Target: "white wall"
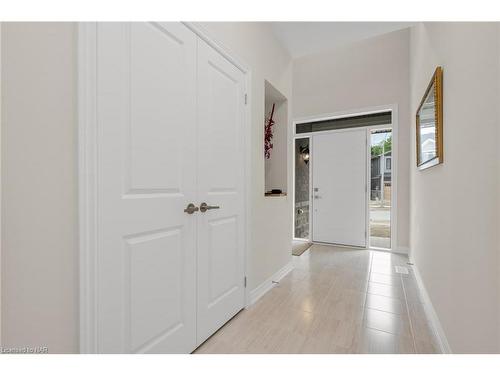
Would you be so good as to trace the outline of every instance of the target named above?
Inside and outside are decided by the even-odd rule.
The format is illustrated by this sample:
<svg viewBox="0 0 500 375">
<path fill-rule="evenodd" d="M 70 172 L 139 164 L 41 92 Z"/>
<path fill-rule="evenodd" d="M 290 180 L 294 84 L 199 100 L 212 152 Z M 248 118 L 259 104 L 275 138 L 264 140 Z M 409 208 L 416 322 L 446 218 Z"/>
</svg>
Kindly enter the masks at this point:
<svg viewBox="0 0 500 375">
<path fill-rule="evenodd" d="M 270 26 L 265 23 L 217 23 L 200 23 L 199 25 L 250 66 L 252 71 L 251 114 L 252 119 L 251 160 L 252 199 L 251 212 L 252 219 L 249 285 L 250 291 L 258 286 L 284 266 L 291 261 L 292 216 L 292 197 L 264 197 L 265 183 L 264 132 L 265 80 L 269 81 L 272 85 L 288 98 L 288 108 L 290 108 L 291 88 L 291 60 L 288 54 L 275 38 L 271 32 Z M 288 162 L 291 166 L 291 143 L 289 142 Z M 291 187 L 291 176 L 288 175 L 288 187 Z"/>
<path fill-rule="evenodd" d="M 499 344 L 499 210 L 499 142 L 499 36 L 497 24 L 451 23 L 428 23 L 415 27 L 411 33 L 411 96 L 412 146 L 415 141 L 414 113 L 437 65 L 443 66 L 444 126 L 444 164 L 419 172 L 415 166 L 415 152 L 411 152 L 411 256 L 419 271 L 453 352 L 460 353 L 499 352 Z"/>
<path fill-rule="evenodd" d="M 48 346 L 50 352 L 78 352 L 78 271 L 77 186 L 76 57 L 77 45 L 75 24 L 49 23 L 8 23 L 3 25 L 2 40 L 2 209 L 2 320 L 3 346 Z M 264 198 L 264 157 L 263 153 L 264 83 L 265 78 L 289 98 L 291 94 L 291 66 L 290 57 L 274 38 L 268 25 L 263 23 L 202 23 L 202 27 L 249 65 L 252 71 L 251 94 L 252 157 L 251 244 L 249 266 L 249 289 L 253 289 L 285 265 L 291 260 L 292 214 L 291 197 L 273 200 Z"/>
<path fill-rule="evenodd" d="M 47 346 L 50 352 L 74 352 L 78 350 L 78 282 L 76 159 L 76 34 L 74 25 L 61 23 L 2 23 L 2 71 L 2 142 L 1 146 L 2 172 L 2 341 L 3 347 Z"/>
<path fill-rule="evenodd" d="M 298 118 L 384 105 L 398 104 L 399 114 L 398 154 L 397 187 L 398 200 L 397 211 L 397 238 L 396 251 L 407 251 L 409 242 L 409 152 L 413 149 L 410 145 L 409 102 L 409 31 L 405 29 L 369 39 L 327 52 L 303 57 L 293 61 L 293 119 Z"/>
</svg>

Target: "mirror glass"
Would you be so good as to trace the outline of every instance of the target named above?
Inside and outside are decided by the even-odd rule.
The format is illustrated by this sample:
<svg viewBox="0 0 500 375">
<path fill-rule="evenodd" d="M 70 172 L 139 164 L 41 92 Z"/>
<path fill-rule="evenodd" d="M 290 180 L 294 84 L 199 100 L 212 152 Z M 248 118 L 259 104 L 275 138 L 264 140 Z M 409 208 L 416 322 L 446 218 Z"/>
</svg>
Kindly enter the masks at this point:
<svg viewBox="0 0 500 375">
<path fill-rule="evenodd" d="M 435 88 L 433 83 L 418 113 L 419 119 L 418 125 L 419 139 L 419 157 L 418 164 L 420 165 L 430 160 L 434 159 L 437 155 L 436 122 Z"/>
</svg>

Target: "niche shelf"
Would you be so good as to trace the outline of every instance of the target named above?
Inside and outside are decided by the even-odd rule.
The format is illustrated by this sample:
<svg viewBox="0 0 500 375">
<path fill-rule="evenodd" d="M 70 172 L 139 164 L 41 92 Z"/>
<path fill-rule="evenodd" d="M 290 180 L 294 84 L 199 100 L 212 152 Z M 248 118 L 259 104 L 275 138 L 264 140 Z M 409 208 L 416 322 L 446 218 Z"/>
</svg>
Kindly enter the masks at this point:
<svg viewBox="0 0 500 375">
<path fill-rule="evenodd" d="M 287 175 L 288 171 L 287 164 L 288 136 L 288 101 L 286 97 L 268 81 L 265 81 L 265 103 L 264 126 L 272 110 L 273 104 L 275 105 L 273 119 L 275 123 L 272 128 L 273 130 L 272 147 L 269 158 L 265 158 L 265 197 L 282 197 L 287 195 L 287 187 L 288 180 Z M 271 193 L 272 190 L 281 190 L 281 193 Z"/>
</svg>

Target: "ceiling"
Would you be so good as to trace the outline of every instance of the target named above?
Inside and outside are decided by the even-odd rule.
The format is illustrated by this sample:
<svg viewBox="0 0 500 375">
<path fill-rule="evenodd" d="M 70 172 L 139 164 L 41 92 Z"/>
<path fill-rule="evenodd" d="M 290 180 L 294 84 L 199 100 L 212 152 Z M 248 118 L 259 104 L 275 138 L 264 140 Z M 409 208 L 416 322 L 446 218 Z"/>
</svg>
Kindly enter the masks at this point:
<svg viewBox="0 0 500 375">
<path fill-rule="evenodd" d="M 271 22 L 271 26 L 277 38 L 287 49 L 293 58 L 324 51 L 336 48 L 340 46 L 386 33 L 410 27 L 416 24 L 415 22 Z"/>
</svg>

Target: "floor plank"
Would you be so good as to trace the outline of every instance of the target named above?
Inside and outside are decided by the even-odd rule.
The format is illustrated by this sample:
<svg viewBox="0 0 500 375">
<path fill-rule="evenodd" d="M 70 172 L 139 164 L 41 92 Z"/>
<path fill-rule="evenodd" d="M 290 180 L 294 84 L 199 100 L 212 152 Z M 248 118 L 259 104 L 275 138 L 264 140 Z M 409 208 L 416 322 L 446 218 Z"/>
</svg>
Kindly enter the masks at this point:
<svg viewBox="0 0 500 375">
<path fill-rule="evenodd" d="M 407 258 L 403 255 L 364 250 L 356 250 L 323 245 L 314 245 L 300 257 L 294 257 L 294 269 L 271 290 L 253 305 L 239 313 L 194 352 L 198 354 L 261 353 L 283 353 L 293 354 L 306 353 L 381 353 L 403 354 L 412 353 L 439 353 L 437 344 L 423 310 L 415 280 L 410 267 L 408 275 L 396 273 L 395 266 L 407 266 Z"/>
</svg>

